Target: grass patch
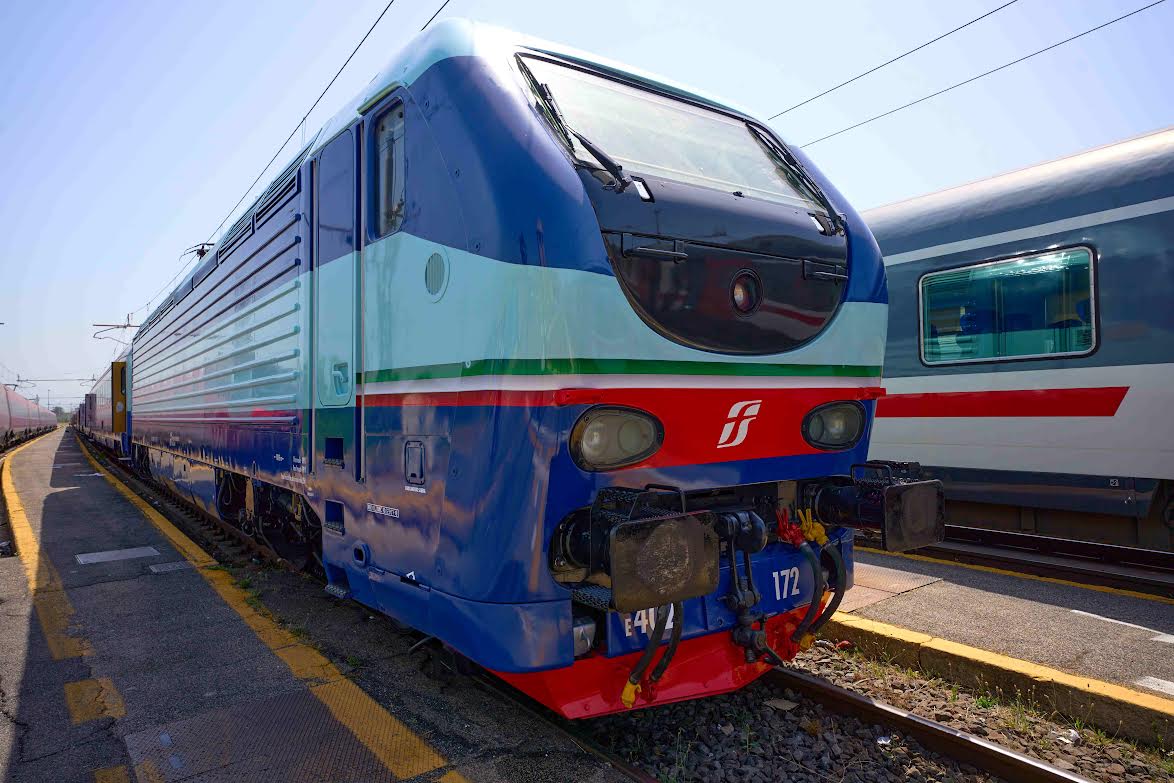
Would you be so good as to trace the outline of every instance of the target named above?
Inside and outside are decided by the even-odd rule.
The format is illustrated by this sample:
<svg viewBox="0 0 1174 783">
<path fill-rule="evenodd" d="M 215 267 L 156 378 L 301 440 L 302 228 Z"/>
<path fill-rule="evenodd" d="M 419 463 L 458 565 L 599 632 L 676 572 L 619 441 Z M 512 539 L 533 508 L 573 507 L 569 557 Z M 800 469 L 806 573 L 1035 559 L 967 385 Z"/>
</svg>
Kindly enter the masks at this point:
<svg viewBox="0 0 1174 783">
<path fill-rule="evenodd" d="M 996 698 L 988 694 L 984 694 L 976 697 L 975 702 L 978 707 L 984 709 L 993 709 L 997 704 Z"/>
</svg>

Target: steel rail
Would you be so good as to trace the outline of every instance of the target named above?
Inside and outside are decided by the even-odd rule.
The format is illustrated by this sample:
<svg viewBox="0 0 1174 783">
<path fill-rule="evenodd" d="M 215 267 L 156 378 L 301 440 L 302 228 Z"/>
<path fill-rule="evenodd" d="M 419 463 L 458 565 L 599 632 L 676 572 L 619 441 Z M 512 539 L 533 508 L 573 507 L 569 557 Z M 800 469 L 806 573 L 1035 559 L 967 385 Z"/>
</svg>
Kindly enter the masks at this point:
<svg viewBox="0 0 1174 783">
<path fill-rule="evenodd" d="M 212 539 L 206 543 L 196 540 L 197 544 L 206 549 L 210 546 L 223 550 L 218 554 L 237 557 L 246 552 L 295 572 L 295 568 L 272 550 L 222 521 L 213 519 L 201 510 L 193 508 L 184 498 L 176 496 L 165 486 L 140 476 L 90 441 L 88 445 L 89 453 L 126 486 L 149 502 L 166 517 L 190 535 L 194 524 L 202 529 L 197 539 Z M 555 730 L 579 748 L 599 759 L 628 779 L 640 783 L 657 783 L 658 779 L 609 751 L 584 732 L 574 729 L 570 721 L 559 716 L 469 661 L 474 669 L 472 679 L 481 687 L 510 702 Z M 225 551 L 225 541 L 232 541 L 239 551 Z"/>
<path fill-rule="evenodd" d="M 947 540 L 953 542 L 982 544 L 1058 556 L 1147 569 L 1174 575 L 1174 552 L 1019 532 L 953 525 L 947 525 L 946 530 Z"/>
<path fill-rule="evenodd" d="M 503 699 L 507 700 L 555 730 L 579 748 L 599 759 L 625 777 L 638 783 L 658 783 L 659 779 L 655 775 L 635 766 L 608 750 L 584 732 L 575 728 L 570 720 L 562 717 L 479 667 L 478 671 L 474 676 L 474 680 L 482 687 Z"/>
<path fill-rule="evenodd" d="M 1174 596 L 1174 553 L 1031 534 L 946 525 L 946 541 L 914 550 L 909 553 L 945 562 L 954 562 L 998 568 L 1030 575 L 1076 581 L 1086 584 L 1129 590 L 1163 596 Z M 862 546 L 874 546 L 879 550 L 879 541 L 857 534 Z"/>
<path fill-rule="evenodd" d="M 1053 766 L 1032 757 L 995 744 L 975 735 L 956 729 L 836 685 L 807 673 L 779 668 L 765 675 L 778 685 L 804 694 L 831 710 L 860 719 L 867 723 L 875 723 L 900 730 L 903 734 L 913 737 L 923 746 L 955 760 L 967 763 L 981 770 L 1018 783 L 1093 783 L 1088 778 Z"/>
<path fill-rule="evenodd" d="M 891 727 L 917 739 L 924 747 L 1008 780 L 1025 783 L 1094 783 L 1088 779 L 967 733 L 851 691 L 814 676 L 791 669 L 777 668 L 765 675 L 781 687 L 801 692 L 829 709 L 864 721 Z M 163 486 L 143 478 L 98 447 L 89 452 L 127 486 L 150 502 L 172 521 L 189 530 L 192 524 L 202 528 L 203 538 L 218 549 L 225 547 L 225 540 L 272 563 L 296 570 L 270 549 L 220 520 L 215 520 Z M 640 783 L 656 783 L 657 777 L 609 751 L 573 724 L 473 663 L 472 679 L 481 687 L 510 702 L 555 730 L 578 747 L 599 759 L 628 779 Z M 237 557 L 240 552 L 226 552 Z"/>
</svg>

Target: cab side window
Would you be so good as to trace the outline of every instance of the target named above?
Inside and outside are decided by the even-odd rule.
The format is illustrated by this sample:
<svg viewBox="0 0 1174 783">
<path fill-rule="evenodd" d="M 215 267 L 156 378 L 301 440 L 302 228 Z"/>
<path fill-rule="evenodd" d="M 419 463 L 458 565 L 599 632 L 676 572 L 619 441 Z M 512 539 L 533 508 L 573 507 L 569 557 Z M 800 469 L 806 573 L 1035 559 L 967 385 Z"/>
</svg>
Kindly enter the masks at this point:
<svg viewBox="0 0 1174 783">
<path fill-rule="evenodd" d="M 1088 248 L 1076 247 L 1023 257 L 994 261 L 927 274 L 920 279 L 921 358 L 926 365 L 1084 355 L 1094 350 L 1096 342 L 1094 310 L 1093 254 Z"/>
<path fill-rule="evenodd" d="M 402 104 L 394 106 L 379 116 L 374 128 L 374 149 L 373 206 L 374 232 L 377 237 L 383 237 L 399 229 L 405 208 L 404 187 L 404 111 Z"/>
</svg>

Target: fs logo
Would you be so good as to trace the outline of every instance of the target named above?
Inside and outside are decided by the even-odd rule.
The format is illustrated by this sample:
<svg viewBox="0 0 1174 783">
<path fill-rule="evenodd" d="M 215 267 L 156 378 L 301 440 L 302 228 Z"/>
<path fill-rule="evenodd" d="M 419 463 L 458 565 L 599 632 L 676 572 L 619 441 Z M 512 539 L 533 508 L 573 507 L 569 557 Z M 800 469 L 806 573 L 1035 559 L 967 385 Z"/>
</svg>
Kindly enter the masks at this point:
<svg viewBox="0 0 1174 783">
<path fill-rule="evenodd" d="M 738 446 L 747 438 L 749 424 L 758 415 L 762 400 L 749 400 L 735 403 L 729 410 L 728 416 L 717 445 L 718 449 Z"/>
</svg>

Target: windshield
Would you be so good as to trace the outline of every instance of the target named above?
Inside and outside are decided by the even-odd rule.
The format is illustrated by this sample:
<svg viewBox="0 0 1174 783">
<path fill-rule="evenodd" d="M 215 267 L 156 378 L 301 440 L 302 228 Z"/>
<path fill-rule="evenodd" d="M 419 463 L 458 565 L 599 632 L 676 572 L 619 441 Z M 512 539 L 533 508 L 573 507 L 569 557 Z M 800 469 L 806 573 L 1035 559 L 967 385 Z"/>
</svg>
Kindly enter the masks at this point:
<svg viewBox="0 0 1174 783">
<path fill-rule="evenodd" d="M 735 118 L 549 61 L 525 56 L 524 62 L 538 82 L 548 86 L 567 124 L 629 170 L 726 191 L 823 211 L 803 182 L 746 123 Z M 595 158 L 572 137 L 575 153 L 582 160 L 595 163 Z"/>
</svg>

